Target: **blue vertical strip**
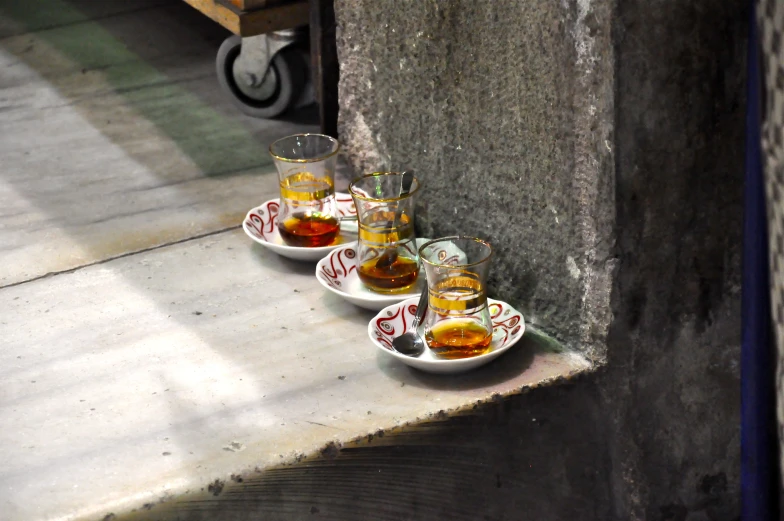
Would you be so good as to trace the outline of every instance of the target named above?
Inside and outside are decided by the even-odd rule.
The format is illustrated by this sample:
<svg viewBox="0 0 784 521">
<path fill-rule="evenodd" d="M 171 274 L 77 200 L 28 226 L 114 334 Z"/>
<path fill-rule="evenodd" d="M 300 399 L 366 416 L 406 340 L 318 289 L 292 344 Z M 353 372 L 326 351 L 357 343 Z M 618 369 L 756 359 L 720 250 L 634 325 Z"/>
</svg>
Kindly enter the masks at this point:
<svg viewBox="0 0 784 521">
<path fill-rule="evenodd" d="M 755 13 L 755 2 L 752 0 L 748 52 L 746 161 L 744 205 L 742 307 L 741 396 L 741 486 L 742 520 L 747 521 L 764 521 L 778 519 L 778 458 L 775 407 L 775 358 L 771 332 L 770 293 L 768 261 L 768 242 L 764 179 L 761 158 L 761 76 L 758 32 Z"/>
</svg>

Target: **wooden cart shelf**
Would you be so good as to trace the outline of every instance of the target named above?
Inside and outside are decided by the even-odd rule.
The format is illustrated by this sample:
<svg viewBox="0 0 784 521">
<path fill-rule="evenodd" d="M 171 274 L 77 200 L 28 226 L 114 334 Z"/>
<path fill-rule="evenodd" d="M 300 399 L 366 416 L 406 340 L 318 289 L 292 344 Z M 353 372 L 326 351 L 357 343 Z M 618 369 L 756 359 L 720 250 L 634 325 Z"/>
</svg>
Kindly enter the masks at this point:
<svg viewBox="0 0 784 521">
<path fill-rule="evenodd" d="M 190 5 L 198 10 L 233 33 L 243 37 L 248 37 L 283 29 L 287 29 L 307 25 L 309 21 L 309 7 L 308 0 L 184 0 Z"/>
</svg>

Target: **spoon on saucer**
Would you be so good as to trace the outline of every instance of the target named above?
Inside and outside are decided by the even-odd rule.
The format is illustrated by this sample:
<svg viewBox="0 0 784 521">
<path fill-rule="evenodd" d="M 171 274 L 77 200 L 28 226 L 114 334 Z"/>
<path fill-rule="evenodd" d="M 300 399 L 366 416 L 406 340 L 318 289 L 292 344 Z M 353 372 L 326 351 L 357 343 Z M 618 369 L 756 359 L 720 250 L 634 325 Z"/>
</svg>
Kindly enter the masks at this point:
<svg viewBox="0 0 784 521">
<path fill-rule="evenodd" d="M 397 337 L 392 340 L 392 346 L 394 350 L 404 355 L 416 357 L 423 353 L 425 348 L 425 341 L 418 333 L 417 328 L 423 318 L 428 305 L 428 288 L 426 287 L 422 291 L 415 316 L 408 331 Z"/>
</svg>

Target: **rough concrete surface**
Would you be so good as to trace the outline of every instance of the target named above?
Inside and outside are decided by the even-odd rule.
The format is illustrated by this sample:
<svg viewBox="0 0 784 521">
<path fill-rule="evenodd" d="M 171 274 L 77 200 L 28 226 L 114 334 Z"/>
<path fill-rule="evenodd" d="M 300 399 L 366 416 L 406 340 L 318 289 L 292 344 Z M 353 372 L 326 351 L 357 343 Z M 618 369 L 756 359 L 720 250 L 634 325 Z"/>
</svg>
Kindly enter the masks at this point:
<svg viewBox="0 0 784 521">
<path fill-rule="evenodd" d="M 341 135 L 358 169 L 416 167 L 426 185 L 418 217 L 423 233 L 440 235 L 457 231 L 485 236 L 498 246 L 491 291 L 514 302 L 545 329 L 607 364 L 597 376 L 547 404 L 547 414 L 565 426 L 539 442 L 538 450 L 573 447 L 572 431 L 582 432 L 598 454 L 592 468 L 608 480 L 597 488 L 589 476 L 575 477 L 570 486 L 576 491 L 593 490 L 592 499 L 575 492 L 574 503 L 559 494 L 561 481 L 550 478 L 553 487 L 533 501 L 559 506 L 538 519 L 736 520 L 739 512 L 740 257 L 743 167 L 744 76 L 747 14 L 741 0 L 719 3 L 706 0 L 553 2 L 509 1 L 378 3 L 359 0 L 336 1 L 341 67 Z M 527 455 L 530 432 L 511 413 L 508 422 L 518 439 L 502 441 L 509 454 Z M 492 520 L 512 516 L 517 504 L 511 499 Z M 597 412 L 590 425 L 578 414 L 587 407 Z M 605 280 L 611 277 L 612 301 L 606 300 Z M 517 499 L 531 491 L 522 486 L 511 494 Z M 564 513 L 581 505 L 584 513 L 569 517 Z"/>
<path fill-rule="evenodd" d="M 435 417 L 442 418 L 540 386 L 552 385 L 591 368 L 581 356 L 561 350 L 552 340 L 528 330 L 512 351 L 484 367 L 463 375 L 430 375 L 415 371 L 375 348 L 367 338 L 368 324 L 374 315 L 326 291 L 313 276 L 313 264 L 288 260 L 259 245 L 252 246 L 242 230 L 233 230 L 152 250 L 0 290 L 0 398 L 0 424 L 14 426 L 0 431 L 0 520 L 23 521 L 99 519 L 111 512 L 118 521 L 135 508 L 148 510 L 158 519 L 181 519 L 177 507 L 213 498 L 209 484 L 234 476 L 255 478 L 257 469 L 272 468 L 373 433 L 382 433 Z"/>
<path fill-rule="evenodd" d="M 739 511 L 740 417 L 740 299 L 746 31 L 747 21 L 746 2 L 670 1 L 655 6 L 642 0 L 620 2 L 616 25 L 617 71 L 616 126 L 619 271 L 616 280 L 613 307 L 615 320 L 609 344 L 609 369 L 602 383 L 620 430 L 611 448 L 615 452 L 616 474 L 629 477 L 617 491 L 626 504 L 619 504 L 618 515 L 632 511 L 639 519 L 733 520 Z"/>
<path fill-rule="evenodd" d="M 321 456 L 250 475 L 212 482 L 209 497 L 177 504 L 173 512 L 167 502 L 122 519 L 127 521 L 157 519 L 186 519 L 190 521 L 233 521 L 246 520 L 283 521 L 307 519 L 397 521 L 444 520 L 454 521 L 583 520 L 611 518 L 607 453 L 595 449 L 608 433 L 596 395 L 596 387 L 584 380 L 581 385 L 570 383 L 508 398 L 460 416 L 436 418 L 422 424 L 379 433 L 340 447 L 325 448 Z M 568 414 L 562 414 L 559 409 L 567 403 L 576 408 Z M 575 422 L 584 426 L 574 430 Z"/>
<path fill-rule="evenodd" d="M 500 2 L 465 0 L 448 2 L 343 0 L 336 3 L 340 68 L 340 136 L 358 173 L 384 169 L 414 168 L 425 185 L 417 204 L 419 232 L 429 237 L 462 233 L 489 239 L 496 250 L 489 282 L 491 295 L 515 303 L 533 323 L 547 328 L 560 339 L 596 359 L 603 358 L 609 306 L 611 229 L 613 208 L 611 138 L 612 71 L 609 2 L 597 2 L 595 6 L 517 0 Z"/>
</svg>

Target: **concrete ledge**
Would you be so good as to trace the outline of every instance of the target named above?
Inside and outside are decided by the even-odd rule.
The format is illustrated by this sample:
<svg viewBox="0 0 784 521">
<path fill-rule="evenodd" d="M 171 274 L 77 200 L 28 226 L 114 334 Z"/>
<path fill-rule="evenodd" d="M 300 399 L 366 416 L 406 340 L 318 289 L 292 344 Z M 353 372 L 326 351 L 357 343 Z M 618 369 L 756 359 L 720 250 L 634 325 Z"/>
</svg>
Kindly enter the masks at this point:
<svg viewBox="0 0 784 521">
<path fill-rule="evenodd" d="M 15 427 L 0 433 L 2 509 L 6 520 L 119 518 L 136 510 L 158 517 L 177 513 L 177 504 L 221 496 L 221 491 L 266 469 L 337 451 L 340 446 L 405 427 L 441 418 L 591 370 L 586 359 L 533 332 L 504 356 L 475 373 L 445 378 L 422 374 L 377 353 L 366 336 L 366 324 L 372 315 L 323 290 L 313 276 L 313 265 L 291 262 L 251 243 L 241 231 L 232 231 L 130 256 L 0 291 L 2 349 L 0 353 L 0 420 Z M 158 509 L 160 503 L 170 504 L 170 510 Z"/>
</svg>

